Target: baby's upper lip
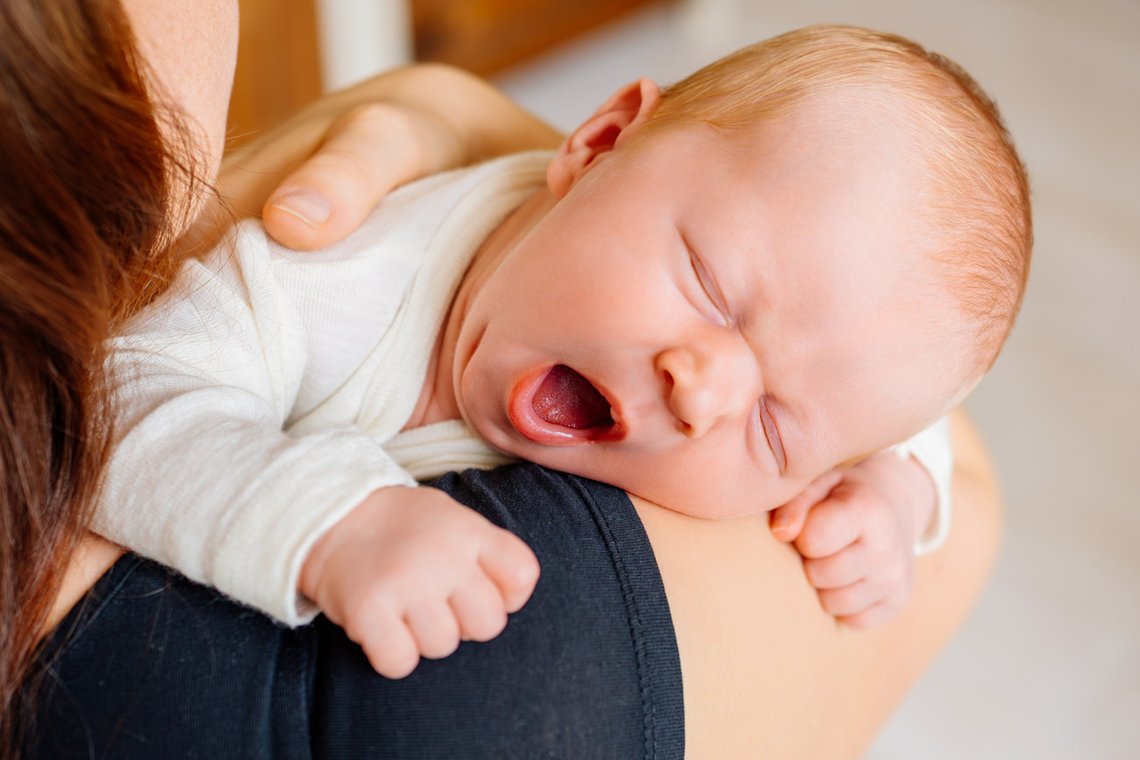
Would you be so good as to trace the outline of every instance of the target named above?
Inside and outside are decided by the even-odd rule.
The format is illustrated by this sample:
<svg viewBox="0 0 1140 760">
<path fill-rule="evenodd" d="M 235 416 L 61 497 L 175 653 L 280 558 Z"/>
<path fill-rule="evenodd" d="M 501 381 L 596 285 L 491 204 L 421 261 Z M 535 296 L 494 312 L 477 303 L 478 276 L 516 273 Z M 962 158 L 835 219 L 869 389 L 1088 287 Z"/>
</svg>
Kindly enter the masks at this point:
<svg viewBox="0 0 1140 760">
<path fill-rule="evenodd" d="M 622 415 L 622 408 L 615 394 L 609 389 L 603 386 L 591 379 L 587 378 L 603 397 L 609 405 L 609 410 L 611 421 L 609 428 L 609 433 L 606 435 L 605 440 L 620 440 L 625 437 L 627 433 L 625 421 Z"/>
</svg>

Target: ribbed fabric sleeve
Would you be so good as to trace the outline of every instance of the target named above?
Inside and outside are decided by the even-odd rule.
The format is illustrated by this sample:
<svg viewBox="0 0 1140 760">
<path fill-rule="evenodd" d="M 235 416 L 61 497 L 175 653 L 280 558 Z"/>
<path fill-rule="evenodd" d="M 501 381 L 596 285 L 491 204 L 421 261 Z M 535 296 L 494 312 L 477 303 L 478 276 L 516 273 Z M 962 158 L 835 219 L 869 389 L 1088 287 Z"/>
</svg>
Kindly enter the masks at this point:
<svg viewBox="0 0 1140 760">
<path fill-rule="evenodd" d="M 951 520 L 951 488 L 953 469 L 953 456 L 948 417 L 942 419 L 892 449 L 902 457 L 913 456 L 926 470 L 934 483 L 936 496 L 935 510 L 923 535 L 915 546 L 916 555 L 927 554 L 936 550 L 944 543 L 949 532 Z"/>
<path fill-rule="evenodd" d="M 396 462 L 419 481 L 437 478 L 447 473 L 469 468 L 490 469 L 518 460 L 490 447 L 461 420 L 449 420 L 401 432 L 384 446 Z"/>
</svg>

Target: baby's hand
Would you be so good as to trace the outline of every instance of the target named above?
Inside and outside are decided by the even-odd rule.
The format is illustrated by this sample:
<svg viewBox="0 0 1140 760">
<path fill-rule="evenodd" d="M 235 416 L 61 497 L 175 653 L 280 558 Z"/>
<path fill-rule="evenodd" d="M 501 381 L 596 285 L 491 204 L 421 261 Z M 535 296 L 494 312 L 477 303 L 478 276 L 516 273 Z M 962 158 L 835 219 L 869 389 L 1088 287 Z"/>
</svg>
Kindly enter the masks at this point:
<svg viewBox="0 0 1140 760">
<path fill-rule="evenodd" d="M 506 625 L 507 614 L 519 610 L 531 595 L 540 572 L 536 557 L 519 538 L 433 488 L 390 487 L 376 490 L 317 542 L 302 568 L 300 591 L 318 604 L 326 616 L 343 627 L 349 637 L 361 645 L 375 670 L 391 679 L 405 677 L 418 665 L 419 657 L 442 658 L 454 652 L 461 639 L 483 641 L 496 637 Z"/>
<path fill-rule="evenodd" d="M 936 495 L 932 479 L 914 457 L 903 458 L 887 450 L 874 455 L 852 467 L 829 472 L 810 484 L 800 495 L 771 513 L 772 533 L 781 540 L 793 543 L 804 559 L 806 577 L 818 591 L 823 609 L 854 629 L 872 628 L 894 615 L 910 597 L 914 580 L 914 546 L 934 512 Z"/>
</svg>

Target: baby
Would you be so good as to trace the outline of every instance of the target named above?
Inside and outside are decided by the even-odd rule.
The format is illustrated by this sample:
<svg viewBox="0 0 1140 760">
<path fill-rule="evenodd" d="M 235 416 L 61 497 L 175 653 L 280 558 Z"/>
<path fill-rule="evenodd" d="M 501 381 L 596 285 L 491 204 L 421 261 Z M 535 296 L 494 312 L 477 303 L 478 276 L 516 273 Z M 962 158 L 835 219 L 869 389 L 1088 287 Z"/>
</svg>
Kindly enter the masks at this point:
<svg viewBox="0 0 1140 760">
<path fill-rule="evenodd" d="M 1030 228 L 1025 175 L 993 107 L 959 69 L 905 40 L 852 27 L 816 27 L 777 37 L 729 56 L 663 92 L 646 79 L 619 90 L 553 154 L 526 154 L 423 180 L 396 192 L 348 241 L 320 253 L 296 253 L 274 246 L 257 224 L 242 225 L 230 245 L 186 266 L 173 288 L 135 319 L 112 346 L 119 439 L 96 525 L 106 535 L 293 625 L 323 611 L 362 645 L 377 671 L 396 678 L 412 671 L 420 656 L 444 657 L 463 639 L 491 639 L 529 596 L 538 577 L 537 561 L 521 541 L 418 480 L 461 466 L 494 466 L 514 456 L 613 484 L 644 498 L 697 516 L 722 518 L 773 510 L 776 536 L 796 543 L 826 611 L 856 625 L 875 623 L 907 598 L 914 543 L 944 534 L 949 471 L 944 429 L 930 427 L 899 451 L 887 448 L 929 427 L 964 397 L 994 360 L 1018 308 L 1028 263 Z"/>
</svg>

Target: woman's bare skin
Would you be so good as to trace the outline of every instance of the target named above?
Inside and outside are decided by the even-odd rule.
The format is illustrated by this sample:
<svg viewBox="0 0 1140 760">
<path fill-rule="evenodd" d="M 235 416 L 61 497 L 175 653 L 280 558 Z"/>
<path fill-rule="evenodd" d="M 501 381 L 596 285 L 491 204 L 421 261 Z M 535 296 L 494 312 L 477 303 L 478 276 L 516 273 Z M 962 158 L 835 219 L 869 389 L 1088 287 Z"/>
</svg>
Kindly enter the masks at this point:
<svg viewBox="0 0 1140 760">
<path fill-rule="evenodd" d="M 727 521 L 700 521 L 634 499 L 655 550 L 673 615 L 684 679 L 686 753 L 689 758 L 857 758 L 865 751 L 895 708 L 966 617 L 994 563 L 1001 529 L 1001 508 L 995 477 L 976 431 L 960 411 L 952 417 L 955 456 L 953 527 L 946 545 L 919 560 L 915 594 L 897 617 L 870 632 L 845 629 L 823 611 L 804 577 L 799 555 L 772 537 L 763 516 Z"/>
</svg>

